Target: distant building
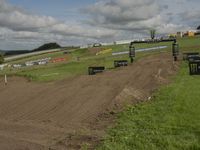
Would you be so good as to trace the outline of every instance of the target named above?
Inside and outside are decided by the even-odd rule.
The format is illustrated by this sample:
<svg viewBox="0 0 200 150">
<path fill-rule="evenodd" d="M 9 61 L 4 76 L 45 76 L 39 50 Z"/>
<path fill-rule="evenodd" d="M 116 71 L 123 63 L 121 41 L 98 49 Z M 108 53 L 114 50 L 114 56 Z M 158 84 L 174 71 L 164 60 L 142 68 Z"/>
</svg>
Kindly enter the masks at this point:
<svg viewBox="0 0 200 150">
<path fill-rule="evenodd" d="M 188 38 L 189 37 L 194 37 L 196 32 L 197 31 L 187 31 Z"/>
<path fill-rule="evenodd" d="M 177 32 L 177 35 L 175 36 L 182 38 L 184 34 L 183 32 Z"/>
</svg>

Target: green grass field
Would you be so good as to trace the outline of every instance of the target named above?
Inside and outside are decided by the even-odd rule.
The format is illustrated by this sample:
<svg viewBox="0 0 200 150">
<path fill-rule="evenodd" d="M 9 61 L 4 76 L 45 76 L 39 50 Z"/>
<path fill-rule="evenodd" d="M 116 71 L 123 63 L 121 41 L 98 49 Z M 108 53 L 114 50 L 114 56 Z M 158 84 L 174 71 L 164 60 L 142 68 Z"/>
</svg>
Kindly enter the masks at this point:
<svg viewBox="0 0 200 150">
<path fill-rule="evenodd" d="M 166 150 L 200 150 L 200 91 L 199 93 L 200 85 L 200 76 L 189 76 L 189 71 L 187 63 L 183 63 L 180 71 L 175 78 L 173 83 L 167 86 L 163 87 L 158 91 L 154 95 L 152 100 L 148 102 L 134 106 L 130 106 L 123 112 L 118 115 L 118 120 L 115 128 L 109 129 L 108 134 L 105 138 L 105 141 L 96 149 L 101 150 Z"/>
<path fill-rule="evenodd" d="M 121 59 L 125 59 L 129 60 L 128 55 L 114 56 L 112 56 L 112 53 L 113 52 L 126 51 L 129 49 L 129 44 L 123 44 L 121 45 L 117 45 L 105 46 L 101 48 L 107 49 L 111 48 L 112 50 L 112 52 L 106 54 L 95 56 L 97 55 L 90 53 L 91 52 L 87 49 L 78 49 L 67 56 L 70 58 L 67 62 L 60 63 L 54 64 L 50 64 L 42 66 L 38 66 L 30 67 L 19 69 L 7 69 L 3 71 L 0 71 L 0 75 L 2 75 L 6 74 L 11 75 L 24 76 L 30 78 L 35 81 L 41 81 L 39 82 L 48 81 L 60 80 L 64 78 L 75 76 L 87 74 L 87 70 L 88 66 L 101 65 L 105 66 L 108 70 L 109 69 L 113 68 L 113 61 L 116 60 Z M 178 41 L 180 45 L 180 49 L 183 51 L 197 51 L 200 47 L 200 41 L 199 43 L 200 38 L 196 38 L 187 38 L 179 39 Z M 138 52 L 136 58 L 136 59 L 140 59 L 142 57 L 153 54 L 158 53 L 161 51 L 171 51 L 171 44 L 170 42 L 168 43 L 142 44 L 137 44 L 135 45 L 136 49 L 152 47 L 161 46 L 169 46 L 166 49 L 147 52 Z M 55 53 L 47 54 L 30 57 L 10 62 L 8 63 L 13 64 L 23 63 L 31 60 L 35 60 L 48 57 L 56 58 L 61 57 L 67 57 L 62 53 L 64 52 L 57 52 Z M 77 61 L 77 57 L 79 57 L 81 61 Z"/>
<path fill-rule="evenodd" d="M 3 74 L 11 75 L 24 76 L 29 78 L 35 81 L 47 81 L 60 80 L 64 78 L 80 75 L 85 75 L 89 72 L 87 72 L 88 66 L 102 65 L 106 67 L 108 69 L 112 69 L 114 60 L 126 59 L 129 60 L 128 55 L 114 56 L 110 53 L 96 56 L 95 54 L 91 54 L 88 49 L 80 49 L 76 51 L 69 54 L 70 60 L 67 62 L 54 64 L 50 64 L 42 66 L 37 66 L 18 69 L 9 69 L 0 72 L 0 75 L 5 75 Z M 57 53 L 41 55 L 22 59 L 11 62 L 9 63 L 14 64 L 16 64 L 25 62 L 30 60 L 34 60 L 47 57 L 53 57 L 51 58 L 61 57 L 65 57 L 62 52 L 57 52 Z M 108 47 L 103 47 L 106 49 L 111 47 L 113 52 L 119 51 L 128 50 L 128 45 L 116 45 Z M 153 53 L 157 53 L 160 51 L 156 51 L 154 52 L 138 53 L 137 59 Z M 79 61 L 77 61 L 77 57 L 81 57 Z M 146 47 L 148 46 L 143 46 Z"/>
</svg>

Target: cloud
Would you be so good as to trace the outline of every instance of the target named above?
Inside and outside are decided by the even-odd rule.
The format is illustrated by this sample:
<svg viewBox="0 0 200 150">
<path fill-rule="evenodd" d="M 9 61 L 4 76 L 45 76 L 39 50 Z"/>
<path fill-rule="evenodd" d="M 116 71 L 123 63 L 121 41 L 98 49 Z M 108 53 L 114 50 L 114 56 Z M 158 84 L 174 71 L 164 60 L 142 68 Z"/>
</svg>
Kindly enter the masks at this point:
<svg viewBox="0 0 200 150">
<path fill-rule="evenodd" d="M 121 32 L 125 31 L 129 31 L 137 33 L 148 33 L 150 29 L 154 28 L 155 29 L 160 33 L 176 32 L 177 28 L 182 27 L 180 24 L 176 24 L 172 22 L 171 21 L 171 16 L 164 14 L 162 11 L 169 9 L 169 6 L 165 4 L 160 3 L 158 0 L 105 0 L 96 3 L 83 10 L 81 10 L 85 13 L 90 15 L 92 19 L 89 19 L 87 23 L 94 26 L 97 26 L 110 29 L 120 30 Z"/>
<path fill-rule="evenodd" d="M 30 14 L 26 12 L 19 8 L 13 6 L 9 4 L 4 0 L 0 0 L 0 25 L 1 27 L 5 27 L 16 31 L 27 30 L 29 31 L 38 30 L 41 28 L 43 28 L 51 26 L 56 24 L 57 22 L 53 17 L 45 16 L 39 16 Z"/>
<path fill-rule="evenodd" d="M 5 0 L 0 0 L 0 40 L 0 46 L 13 45 L 17 44 L 20 48 L 20 42 L 22 47 L 27 47 L 30 49 L 47 42 L 56 42 L 61 43 L 64 45 L 72 45 L 70 44 L 78 45 L 96 42 L 111 42 L 117 40 L 125 40 L 127 39 L 141 37 L 149 34 L 149 30 L 153 28 L 156 29 L 158 34 L 164 34 L 173 33 L 177 31 L 183 31 L 188 29 L 192 26 L 197 26 L 199 22 L 200 14 L 197 6 L 198 0 L 121 0 L 100 0 L 89 6 L 81 9 L 80 16 L 79 18 L 84 18 L 84 20 L 74 20 L 73 22 L 61 21 L 56 18 L 51 16 L 39 15 L 31 13 L 19 7 L 17 7 L 9 3 Z M 192 4 L 192 8 L 196 7 L 197 9 L 191 9 L 194 11 L 187 10 L 186 7 L 188 4 Z"/>
<path fill-rule="evenodd" d="M 4 0 L 0 0 L 0 28 L 2 28 L 2 30 L 8 29 L 7 31 L 8 33 L 3 32 L 0 34 L 4 33 L 4 37 L 8 39 L 8 40 L 12 38 L 19 39 L 34 39 L 38 38 L 38 40 L 44 40 L 47 36 L 55 37 L 55 41 L 56 40 L 58 40 L 56 37 L 61 36 L 67 38 L 72 38 L 77 37 L 75 38 L 80 39 L 80 37 L 85 38 L 89 38 L 94 40 L 102 38 L 108 38 L 113 37 L 113 35 L 117 32 L 110 29 L 107 29 L 91 27 L 90 27 L 78 24 L 71 24 L 60 21 L 50 16 L 44 16 L 32 14 L 22 9 L 23 8 L 16 7 L 8 3 Z M 8 35 L 9 32 L 9 37 Z"/>
<path fill-rule="evenodd" d="M 106 38 L 113 37 L 113 36 L 116 32 L 117 31 L 109 30 L 110 29 L 97 28 L 85 26 L 75 25 L 72 26 L 64 24 L 60 23 L 62 24 L 57 24 L 51 27 L 49 30 L 51 33 L 59 34 L 65 36 L 73 36 L 84 37 L 98 39 L 102 38 Z"/>
<path fill-rule="evenodd" d="M 122 24 L 126 24 L 127 22 L 136 21 L 140 21 L 148 19 L 153 17 L 157 14 L 159 13 L 159 7 L 155 2 L 155 0 L 109 0 L 107 1 L 103 1 L 95 3 L 97 4 L 92 5 L 87 8 L 83 10 L 86 13 L 91 14 L 92 18 L 94 22 L 104 24 L 111 23 Z"/>
<path fill-rule="evenodd" d="M 186 11 L 180 14 L 180 18 L 181 17 L 183 21 L 193 21 L 191 20 L 196 21 L 198 20 L 200 22 L 199 20 L 200 16 L 200 10 L 194 10 L 192 11 Z"/>
<path fill-rule="evenodd" d="M 0 28 L 0 43 L 1 47 L 0 49 L 32 49 L 37 47 L 45 43 L 51 42 L 55 42 L 55 41 L 61 45 L 75 45 L 79 46 L 84 44 L 87 43 L 97 42 L 97 40 L 85 37 L 85 38 L 74 36 L 68 36 L 66 39 L 66 36 L 59 34 L 49 33 L 45 33 L 26 31 L 15 31 L 5 28 Z M 2 48 L 2 47 L 6 47 L 7 48 Z"/>
</svg>

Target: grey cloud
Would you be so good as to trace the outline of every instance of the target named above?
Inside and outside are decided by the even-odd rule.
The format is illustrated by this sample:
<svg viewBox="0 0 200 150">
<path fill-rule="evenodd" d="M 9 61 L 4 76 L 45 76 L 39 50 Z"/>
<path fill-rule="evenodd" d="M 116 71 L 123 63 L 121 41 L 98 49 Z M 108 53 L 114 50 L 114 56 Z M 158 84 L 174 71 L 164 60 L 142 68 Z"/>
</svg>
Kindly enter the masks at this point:
<svg viewBox="0 0 200 150">
<path fill-rule="evenodd" d="M 186 11 L 180 14 L 181 18 L 183 19 L 181 20 L 191 20 L 198 19 L 199 21 L 200 17 L 200 11 L 198 10 L 199 11 L 192 10 L 194 11 Z"/>
<path fill-rule="evenodd" d="M 199 21 L 200 17 L 200 11 L 198 10 L 194 10 L 192 11 L 186 11 L 182 13 L 179 14 L 179 16 L 181 19 L 182 23 L 187 25 L 190 26 L 195 27 L 199 25 L 200 23 L 200 19 Z"/>
<path fill-rule="evenodd" d="M 101 1 L 94 4 L 94 5 L 90 6 L 83 11 L 85 13 L 90 15 L 91 17 L 88 21 L 87 23 L 94 26 L 97 26 L 110 29 L 118 30 L 121 32 L 127 31 L 138 33 L 148 33 L 150 29 L 155 28 L 158 32 L 163 34 L 166 33 L 174 32 L 185 29 L 189 26 L 183 25 L 182 26 L 181 22 L 174 22 L 174 16 L 176 12 L 177 11 L 173 11 L 171 14 L 167 13 L 168 9 L 170 8 L 168 4 L 172 1 L 165 1 L 168 3 L 162 3 L 158 0 L 104 0 L 106 1 Z M 174 0 L 175 3 L 179 3 L 182 1 L 180 0 Z"/>
<path fill-rule="evenodd" d="M 84 12 L 91 15 L 93 19 L 87 20 L 90 25 L 103 27 L 106 28 L 124 31 L 128 31 L 143 32 L 148 30 L 152 28 L 158 28 L 161 24 L 166 24 L 168 20 L 160 15 L 160 11 L 161 7 L 157 2 L 156 0 L 111 0 L 107 1 L 99 2 L 91 6 L 84 10 Z"/>
<path fill-rule="evenodd" d="M 84 12 L 91 15 L 94 22 L 102 24 L 110 23 L 125 24 L 128 22 L 133 21 L 139 21 L 146 20 L 146 19 L 154 17 L 155 15 L 159 13 L 159 7 L 155 2 L 155 0 L 109 0 L 110 1 L 105 1 L 97 2 L 97 3 L 93 5 L 88 7 L 89 8 L 84 9 Z"/>
<path fill-rule="evenodd" d="M 162 8 L 167 9 L 170 7 L 167 5 L 163 5 Z"/>
</svg>

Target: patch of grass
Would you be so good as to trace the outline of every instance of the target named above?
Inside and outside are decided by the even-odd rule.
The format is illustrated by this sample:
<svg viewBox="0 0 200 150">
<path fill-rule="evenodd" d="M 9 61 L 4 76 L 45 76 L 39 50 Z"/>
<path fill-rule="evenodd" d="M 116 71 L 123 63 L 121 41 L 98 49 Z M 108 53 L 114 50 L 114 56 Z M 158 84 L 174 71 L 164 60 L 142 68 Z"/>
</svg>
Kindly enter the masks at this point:
<svg viewBox="0 0 200 150">
<path fill-rule="evenodd" d="M 108 69 L 113 69 L 114 65 L 114 60 L 129 60 L 128 56 L 126 55 L 112 56 L 108 56 L 102 55 L 104 56 L 95 56 L 88 58 L 80 58 L 80 61 L 71 61 L 67 63 L 50 64 L 42 66 L 35 66 L 18 70 L 15 69 L 1 72 L 1 76 L 2 75 L 6 73 L 9 75 L 13 75 L 22 76 L 29 78 L 34 81 L 46 82 L 49 81 L 59 80 L 70 77 L 81 75 L 87 75 L 88 73 L 88 67 L 91 66 L 105 66 L 107 70 Z M 151 52 L 144 52 L 138 53 L 138 55 L 136 61 L 141 58 L 146 56 L 156 54 L 160 52 L 158 51 L 155 51 Z"/>
<path fill-rule="evenodd" d="M 16 73 L 16 75 L 28 77 L 35 81 L 49 81 L 61 79 L 77 75 L 81 74 L 87 68 L 84 68 L 84 64 L 80 64 L 77 62 L 70 62 L 69 64 L 65 63 L 66 64 L 53 64 L 50 66 L 38 68 L 32 68 L 28 70 L 23 70 Z"/>
<path fill-rule="evenodd" d="M 180 39 L 178 41 L 180 45 L 180 49 L 183 51 L 200 51 L 200 37 L 188 37 Z"/>
<path fill-rule="evenodd" d="M 147 150 L 161 150 L 165 149 L 170 150 L 182 149 L 187 150 L 199 150 L 200 148 L 200 91 L 199 93 L 200 85 L 200 76 L 189 76 L 188 70 L 188 66 L 185 62 L 182 66 L 180 71 L 176 78 L 174 83 L 165 87 L 161 88 L 154 96 L 153 100 L 145 103 L 134 106 L 130 106 L 123 112 L 119 114 L 117 123 L 115 128 L 109 129 L 108 134 L 104 141 L 102 145 L 97 148 L 99 150 Z"/>
</svg>

